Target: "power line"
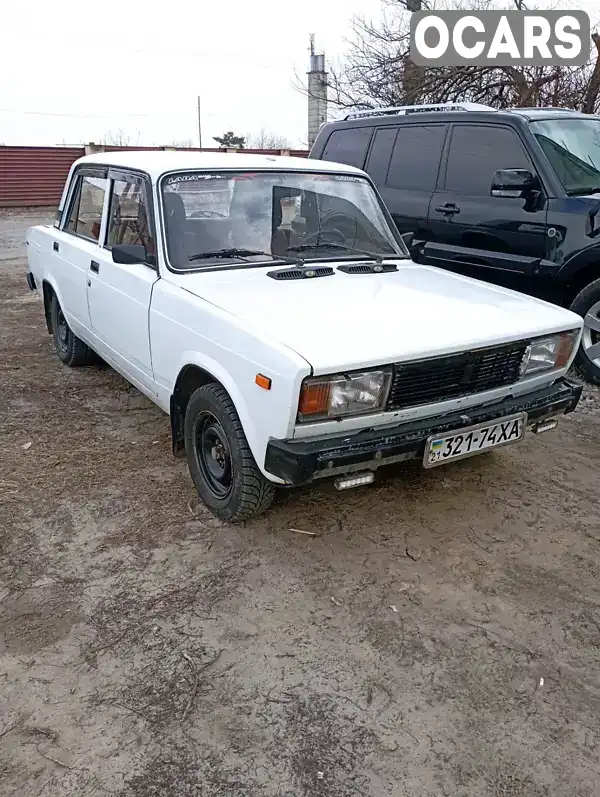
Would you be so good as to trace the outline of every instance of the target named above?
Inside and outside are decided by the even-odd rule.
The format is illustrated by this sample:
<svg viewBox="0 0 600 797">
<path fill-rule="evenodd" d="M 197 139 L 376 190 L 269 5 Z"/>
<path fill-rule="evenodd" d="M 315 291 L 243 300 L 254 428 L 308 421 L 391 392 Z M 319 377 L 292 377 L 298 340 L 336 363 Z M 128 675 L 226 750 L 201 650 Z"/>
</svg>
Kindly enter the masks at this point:
<svg viewBox="0 0 600 797">
<path fill-rule="evenodd" d="M 103 119 L 110 118 L 114 116 L 122 115 L 126 117 L 139 117 L 162 116 L 164 112 L 144 113 L 124 113 L 116 111 L 111 114 L 96 115 L 84 114 L 61 113 L 30 111 L 11 109 L 0 109 L 0 113 L 43 116 L 56 117 L 72 118 L 89 119 L 94 118 Z"/>
</svg>

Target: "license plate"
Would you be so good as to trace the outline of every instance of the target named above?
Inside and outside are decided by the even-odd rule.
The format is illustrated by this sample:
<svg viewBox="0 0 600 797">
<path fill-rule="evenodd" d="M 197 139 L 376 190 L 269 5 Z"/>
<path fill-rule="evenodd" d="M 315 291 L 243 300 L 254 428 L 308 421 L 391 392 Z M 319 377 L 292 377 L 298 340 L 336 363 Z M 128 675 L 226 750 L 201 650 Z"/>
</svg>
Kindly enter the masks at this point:
<svg viewBox="0 0 600 797">
<path fill-rule="evenodd" d="M 458 430 L 442 435 L 436 435 L 429 437 L 426 443 L 423 464 L 425 468 L 432 468 L 450 461 L 463 458 L 496 448 L 515 443 L 524 438 L 526 427 L 526 413 L 513 416 L 502 418 L 492 423 L 474 426 Z"/>
</svg>

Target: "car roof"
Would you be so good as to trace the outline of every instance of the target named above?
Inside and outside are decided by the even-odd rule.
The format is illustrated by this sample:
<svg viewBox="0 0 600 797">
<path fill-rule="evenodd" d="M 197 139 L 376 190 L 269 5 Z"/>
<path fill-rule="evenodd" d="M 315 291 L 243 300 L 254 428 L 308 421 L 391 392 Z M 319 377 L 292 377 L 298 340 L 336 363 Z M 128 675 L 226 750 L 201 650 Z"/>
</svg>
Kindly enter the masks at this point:
<svg viewBox="0 0 600 797">
<path fill-rule="evenodd" d="M 366 176 L 363 171 L 352 166 L 330 162 L 311 160 L 299 157 L 244 153 L 206 152 L 189 150 L 191 151 L 119 151 L 99 153 L 82 157 L 75 162 L 74 166 L 85 165 L 103 165 L 142 171 L 150 175 L 153 181 L 168 172 L 184 170 L 237 170 L 242 169 L 278 171 L 304 171 L 354 174 Z"/>
</svg>

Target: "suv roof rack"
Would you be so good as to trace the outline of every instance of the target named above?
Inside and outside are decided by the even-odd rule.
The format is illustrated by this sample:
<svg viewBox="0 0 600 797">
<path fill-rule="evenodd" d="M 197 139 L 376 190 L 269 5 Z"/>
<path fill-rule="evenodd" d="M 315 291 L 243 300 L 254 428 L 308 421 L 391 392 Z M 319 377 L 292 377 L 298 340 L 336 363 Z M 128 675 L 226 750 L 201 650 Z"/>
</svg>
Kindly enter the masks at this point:
<svg viewBox="0 0 600 797">
<path fill-rule="evenodd" d="M 468 102 L 449 102 L 445 103 L 413 105 L 391 107 L 383 107 L 370 109 L 362 111 L 355 111 L 347 114 L 342 118 L 345 120 L 375 116 L 398 115 L 404 115 L 422 112 L 459 111 L 491 111 L 496 112 L 497 109 L 483 104 Z"/>
<path fill-rule="evenodd" d="M 552 106 L 533 106 L 529 107 L 525 106 L 526 107 L 520 107 L 508 109 L 506 110 L 513 112 L 533 113 L 534 112 L 544 113 L 549 111 L 554 112 L 559 112 L 567 114 L 573 114 L 580 115 L 584 112 L 574 109 Z"/>
</svg>

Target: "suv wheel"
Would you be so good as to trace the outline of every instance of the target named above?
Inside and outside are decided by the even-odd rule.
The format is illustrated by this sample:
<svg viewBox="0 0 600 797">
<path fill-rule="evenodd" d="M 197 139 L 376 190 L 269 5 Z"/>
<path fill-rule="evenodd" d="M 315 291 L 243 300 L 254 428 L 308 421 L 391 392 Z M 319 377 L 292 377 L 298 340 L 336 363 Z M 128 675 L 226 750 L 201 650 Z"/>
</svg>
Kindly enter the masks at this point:
<svg viewBox="0 0 600 797">
<path fill-rule="evenodd" d="M 570 309 L 584 318 L 584 326 L 581 344 L 576 357 L 576 363 L 585 375 L 586 379 L 594 384 L 600 384 L 600 279 L 597 279 L 581 291 L 576 297 L 572 304 Z"/>
</svg>

